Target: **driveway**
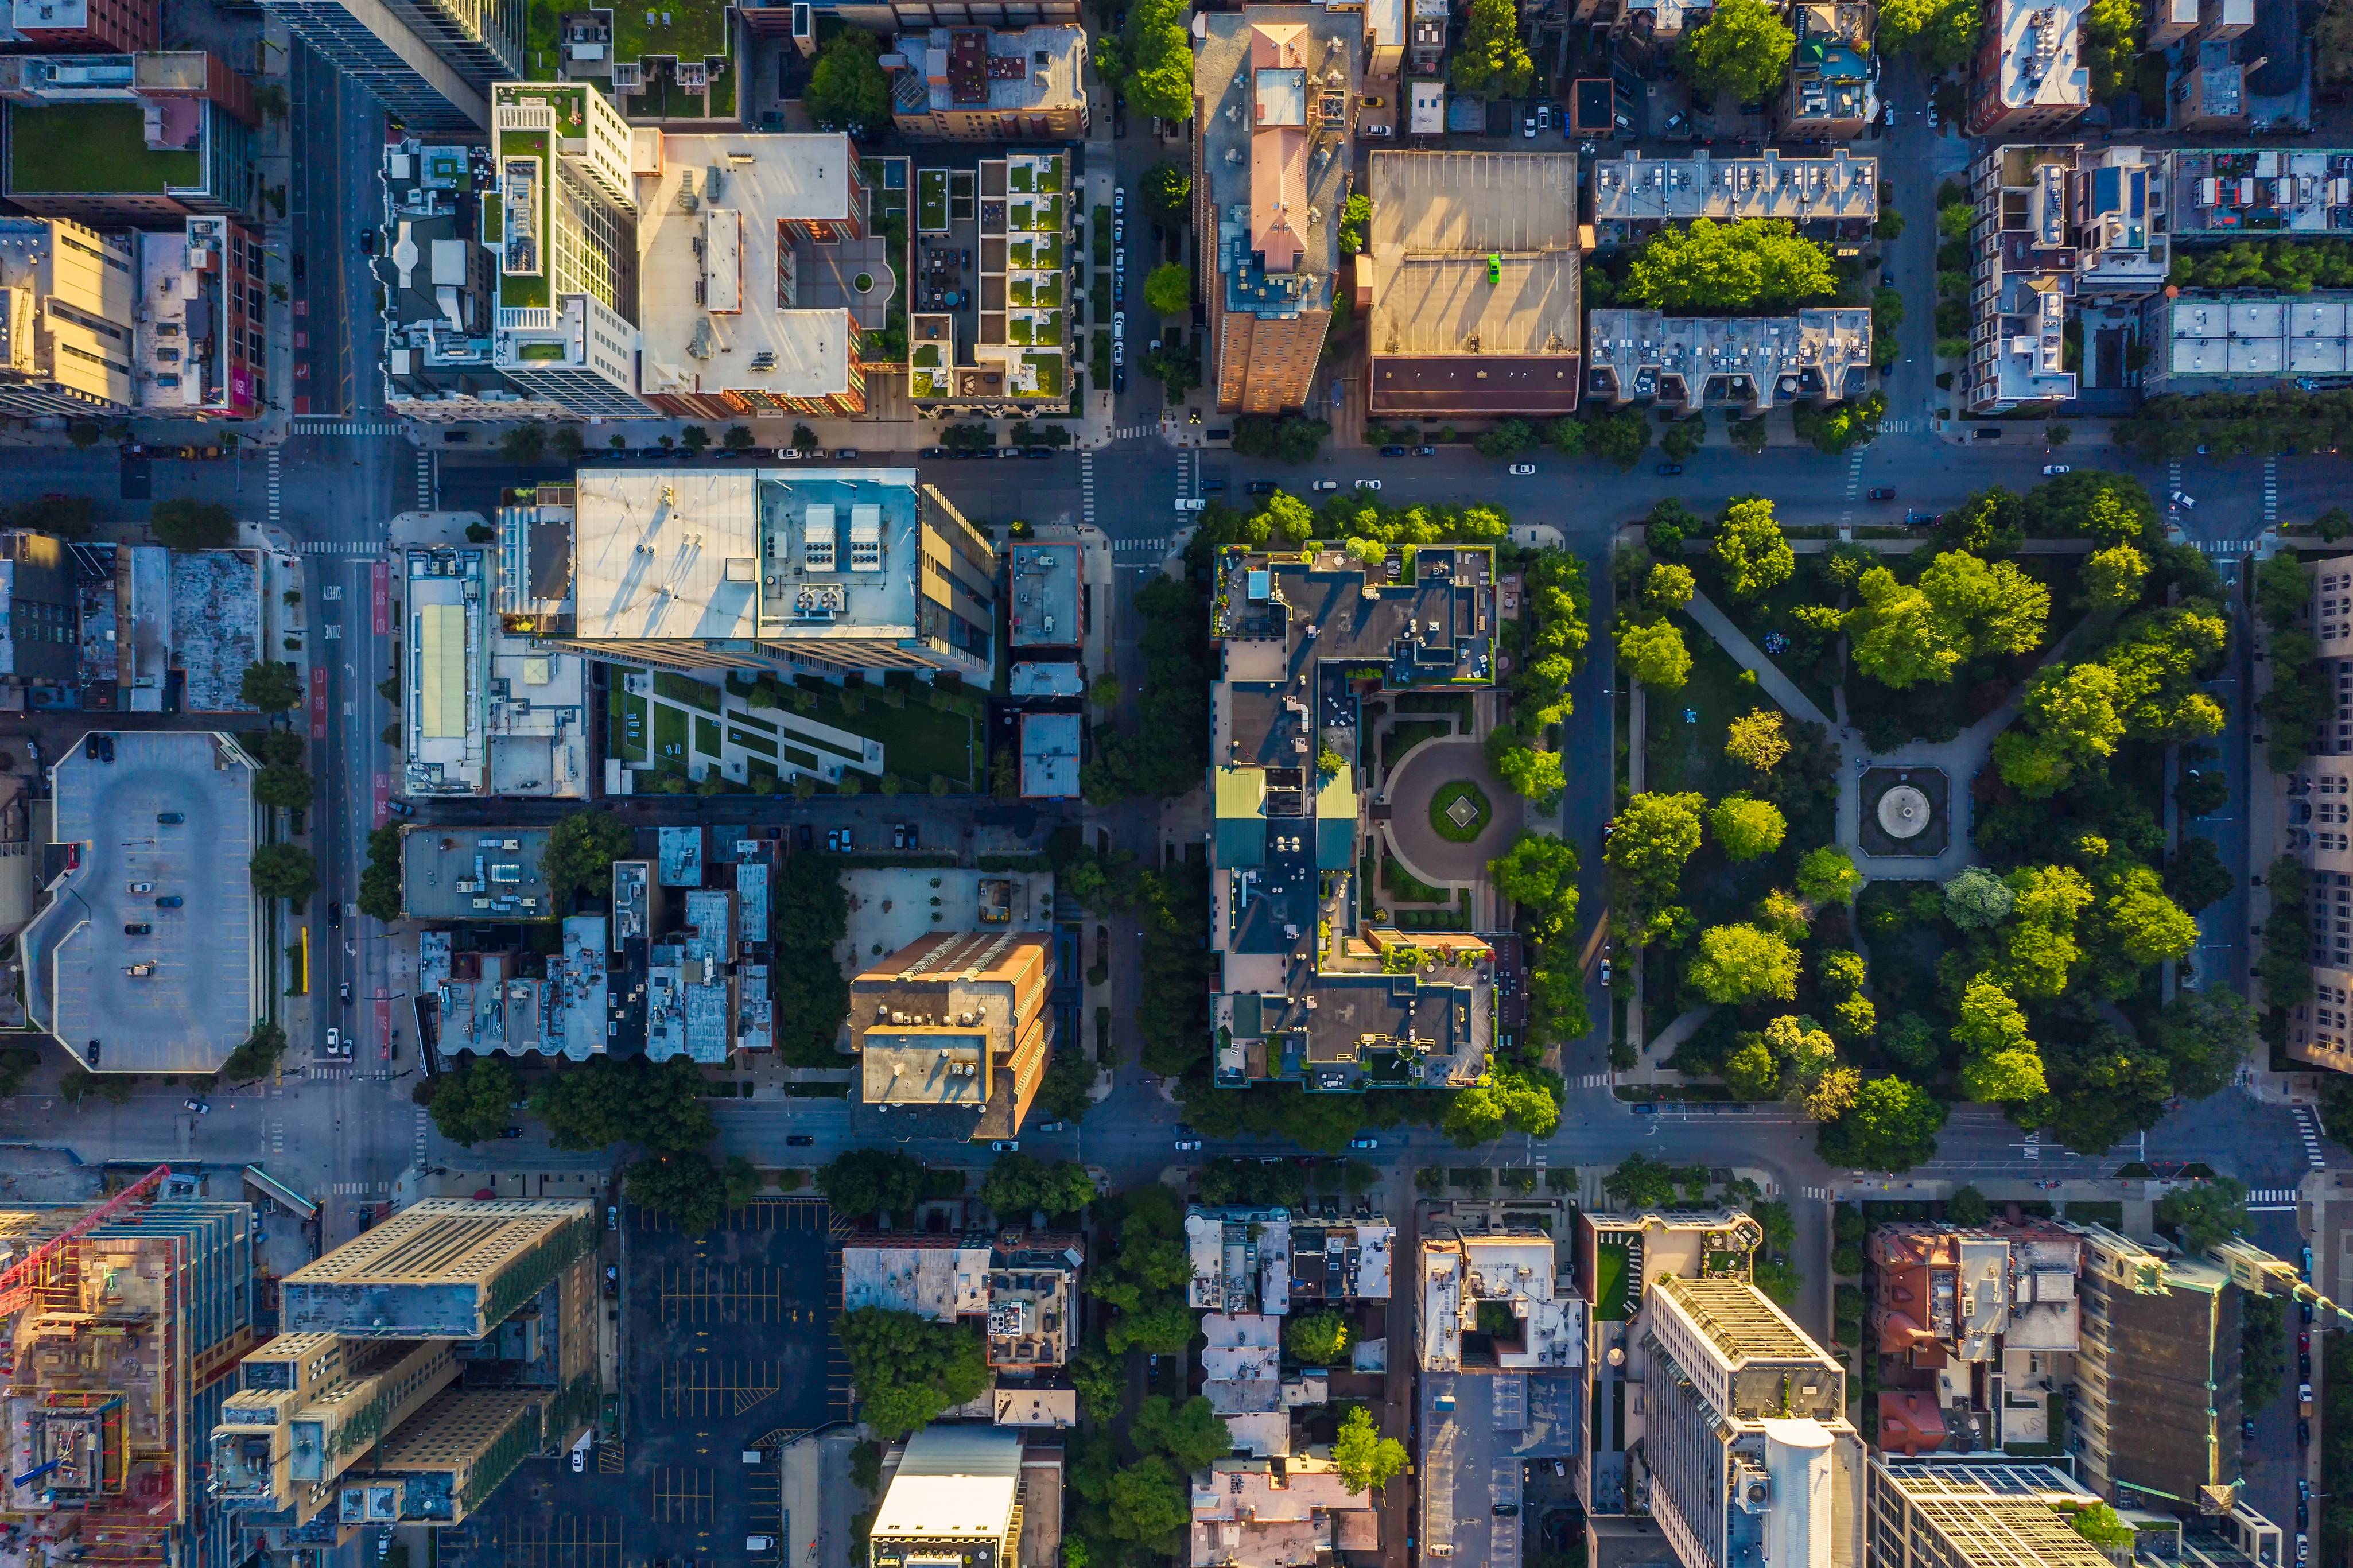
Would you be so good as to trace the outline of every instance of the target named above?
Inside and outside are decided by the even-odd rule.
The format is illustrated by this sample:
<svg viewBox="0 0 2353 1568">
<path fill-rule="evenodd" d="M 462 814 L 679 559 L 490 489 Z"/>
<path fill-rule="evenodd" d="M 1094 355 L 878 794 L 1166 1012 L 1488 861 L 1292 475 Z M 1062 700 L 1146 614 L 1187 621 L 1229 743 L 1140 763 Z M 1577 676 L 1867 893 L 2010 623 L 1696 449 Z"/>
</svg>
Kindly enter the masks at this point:
<svg viewBox="0 0 2353 1568">
<path fill-rule="evenodd" d="M 1490 771 L 1480 741 L 1462 737 L 1426 742 L 1412 749 L 1393 772 L 1387 793 L 1393 809 L 1390 831 L 1398 857 L 1419 879 L 1439 885 L 1470 885 L 1484 878 L 1486 863 L 1503 853 L 1518 832 L 1524 815 L 1518 800 Z M 1431 825 L 1429 802 L 1440 788 L 1457 779 L 1469 779 L 1485 793 L 1490 805 L 1489 821 L 1472 842 L 1456 842 L 1441 837 Z"/>
</svg>

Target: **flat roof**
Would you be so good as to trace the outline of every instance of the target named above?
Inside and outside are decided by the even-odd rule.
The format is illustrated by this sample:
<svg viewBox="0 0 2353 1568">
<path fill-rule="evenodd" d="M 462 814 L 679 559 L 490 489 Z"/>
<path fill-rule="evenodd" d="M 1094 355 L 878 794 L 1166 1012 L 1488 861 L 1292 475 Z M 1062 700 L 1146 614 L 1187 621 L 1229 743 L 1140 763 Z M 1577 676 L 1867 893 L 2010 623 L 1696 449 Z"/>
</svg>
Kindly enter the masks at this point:
<svg viewBox="0 0 2353 1568">
<path fill-rule="evenodd" d="M 158 1073 L 214 1071 L 250 1033 L 259 1010 L 256 908 L 247 868 L 256 842 L 252 762 L 227 736 L 203 731 L 113 731 L 114 761 L 93 761 L 78 740 L 52 768 L 55 842 L 79 846 L 79 863 L 58 881 L 49 904 L 24 932 L 27 1009 L 88 1065 L 90 1041 L 100 1043 L 100 1070 Z M 149 926 L 147 933 L 128 936 L 125 925 Z M 127 971 L 145 963 L 154 968 L 143 977 Z M 157 906 L 165 895 L 184 901 L 174 907 Z"/>
<path fill-rule="evenodd" d="M 925 1540 L 968 1538 L 980 1541 L 1000 1540 L 1010 1522 L 1018 1496 L 1023 1443 L 1018 1431 L 971 1425 L 932 1425 L 912 1435 L 871 1527 L 873 1537 Z"/>
<path fill-rule="evenodd" d="M 411 825 L 401 832 L 403 913 L 409 918 L 505 922 L 554 919 L 550 891 L 542 868 L 550 836 L 547 829 L 510 827 L 433 827 Z"/>
<path fill-rule="evenodd" d="M 1021 796 L 1026 799 L 1070 799 L 1079 794 L 1079 784 L 1082 719 L 1078 714 L 1029 714 L 1022 716 L 1020 727 L 1021 768 Z"/>
<path fill-rule="evenodd" d="M 1752 157 L 1721 157 L 1701 149 L 1685 157 L 1657 159 L 1630 151 L 1619 160 L 1595 163 L 1592 184 L 1594 221 L 1661 224 L 1703 217 L 1725 221 L 1754 217 L 1785 219 L 1799 223 L 1876 218 L 1878 196 L 1877 159 L 1852 155 L 1842 147 L 1821 156 L 1786 156 L 1769 148 Z"/>
<path fill-rule="evenodd" d="M 1012 645 L 1016 648 L 1076 646 L 1081 635 L 1079 612 L 1081 548 L 1076 543 L 1016 543 L 1007 550 L 1013 601 L 1009 608 Z"/>
<path fill-rule="evenodd" d="M 1577 233 L 1577 154 L 1411 153 L 1374 153 L 1367 182 L 1374 209 L 1369 242 L 1375 277 L 1368 343 L 1375 356 L 1559 355 L 1565 361 L 1567 397 L 1574 398 L 1581 260 Z"/>
<path fill-rule="evenodd" d="M 582 470 L 577 476 L 575 512 L 575 635 L 585 641 L 723 641 L 750 639 L 755 631 L 760 571 L 757 473 L 748 470 L 684 468 L 654 470 Z"/>
</svg>

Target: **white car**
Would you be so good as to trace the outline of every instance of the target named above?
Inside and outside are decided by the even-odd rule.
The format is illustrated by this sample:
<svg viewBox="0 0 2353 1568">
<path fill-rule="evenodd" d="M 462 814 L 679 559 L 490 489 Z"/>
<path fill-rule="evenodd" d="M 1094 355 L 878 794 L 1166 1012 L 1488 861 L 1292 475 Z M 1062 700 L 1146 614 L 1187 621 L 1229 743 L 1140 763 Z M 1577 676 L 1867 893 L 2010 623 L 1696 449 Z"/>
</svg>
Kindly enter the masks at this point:
<svg viewBox="0 0 2353 1568">
<path fill-rule="evenodd" d="M 1112 334 L 1114 342 L 1123 341 L 1124 334 L 1124 311 L 1114 312 L 1112 320 Z"/>
<path fill-rule="evenodd" d="M 137 895 L 153 894 L 154 885 L 151 882 L 134 882 L 128 885 L 128 889 L 131 894 Z"/>
<path fill-rule="evenodd" d="M 2179 491 L 2173 491 L 2170 497 L 2172 503 L 2185 509 L 2193 509 L 2196 503 L 2193 498 L 2185 493 Z"/>
<path fill-rule="evenodd" d="M 1359 490 L 1378 492 L 1382 487 L 1382 481 L 1373 478 L 1359 478 L 1354 482 L 1354 487 Z"/>
<path fill-rule="evenodd" d="M 2042 467 L 2041 473 L 2046 477 L 2063 475 L 2072 471 L 2072 465 L 2059 464 L 2048 464 Z"/>
<path fill-rule="evenodd" d="M 1340 488 L 1336 480 L 1327 478 L 1315 480 L 1311 487 L 1314 492 L 1333 492 Z"/>
<path fill-rule="evenodd" d="M 1174 510 L 1180 514 L 1204 511 L 1208 503 L 1205 498 L 1195 498 L 1178 497 L 1174 500 Z"/>
<path fill-rule="evenodd" d="M 1525 138 L 1533 139 L 1536 133 L 1536 122 L 1533 112 L 1524 116 L 1524 125 L 1523 133 Z"/>
<path fill-rule="evenodd" d="M 1199 1151 L 1203 1146 L 1199 1139 L 1175 1140 L 1174 1150 L 1181 1152 Z"/>
<path fill-rule="evenodd" d="M 1124 215 L 1124 187 L 1115 187 L 1113 207 L 1115 216 Z"/>
<path fill-rule="evenodd" d="M 1017 1152 L 1020 1147 L 1018 1139 L 992 1140 L 990 1147 L 993 1153 L 1005 1153 Z"/>
<path fill-rule="evenodd" d="M 339 1055 L 342 1051 L 340 1029 L 335 1026 L 330 1026 L 326 1032 L 325 1048 L 329 1055 Z"/>
<path fill-rule="evenodd" d="M 803 455 L 797 450 L 791 448 L 776 449 L 775 455 L 776 461 L 800 461 Z"/>
<path fill-rule="evenodd" d="M 1535 474 L 1537 471 L 1536 465 L 1530 463 L 1514 463 L 1510 465 L 1507 470 L 1508 474 L 1514 476 L 1530 476 Z"/>
</svg>

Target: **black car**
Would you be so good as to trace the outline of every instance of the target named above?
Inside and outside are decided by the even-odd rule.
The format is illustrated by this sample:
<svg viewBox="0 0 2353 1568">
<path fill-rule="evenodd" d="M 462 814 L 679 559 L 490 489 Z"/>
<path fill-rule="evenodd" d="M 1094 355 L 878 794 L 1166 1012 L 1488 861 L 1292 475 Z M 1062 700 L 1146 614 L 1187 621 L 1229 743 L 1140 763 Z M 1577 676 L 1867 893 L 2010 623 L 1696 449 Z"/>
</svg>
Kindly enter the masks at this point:
<svg viewBox="0 0 2353 1568">
<path fill-rule="evenodd" d="M 2312 1376 L 2312 1358 L 2308 1352 L 2298 1355 L 2300 1380 L 2308 1382 Z"/>
<path fill-rule="evenodd" d="M 113 760 L 114 751 L 112 736 L 94 732 L 85 741 L 85 757 L 91 761 L 110 762 Z"/>
<path fill-rule="evenodd" d="M 1005 449 L 991 446 L 974 450 L 973 454 L 974 459 L 987 461 L 999 459 L 1005 455 Z"/>
<path fill-rule="evenodd" d="M 329 904 L 327 907 L 327 922 L 330 929 L 339 929 L 342 922 L 343 909 L 340 900 Z"/>
<path fill-rule="evenodd" d="M 2244 1417 L 2241 1422 L 2242 1440 L 2252 1442 L 2255 1440 L 2257 1434 L 2257 1424 L 2253 1417 Z"/>
<path fill-rule="evenodd" d="M 177 811 L 166 811 L 157 813 L 156 821 L 161 825 L 178 825 L 184 823 L 185 820 L 185 813 Z"/>
<path fill-rule="evenodd" d="M 144 923 L 126 923 L 122 928 L 126 936 L 143 936 L 152 934 L 153 929 L 152 924 Z"/>
<path fill-rule="evenodd" d="M 349 1006 L 353 1001 L 353 990 L 351 984 L 348 980 L 343 980 L 339 987 L 339 999 L 343 1005 Z"/>
<path fill-rule="evenodd" d="M 1055 449 L 1048 446 L 1031 446 L 1021 449 L 1020 455 L 1025 459 L 1032 461 L 1050 461 L 1056 454 Z"/>
<path fill-rule="evenodd" d="M 1259 480 L 1248 482 L 1245 487 L 1247 493 L 1253 495 L 1272 494 L 1280 488 L 1275 482 Z"/>
<path fill-rule="evenodd" d="M 1408 449 L 1402 445 L 1388 445 L 1379 448 L 1380 455 L 1386 457 L 1403 457 L 1408 455 Z"/>
<path fill-rule="evenodd" d="M 2308 1420 L 2300 1419 L 2296 1425 L 2296 1441 L 2299 1448 L 2308 1447 L 2310 1440 L 2310 1425 Z"/>
<path fill-rule="evenodd" d="M 794 1134 L 786 1136 L 786 1142 L 788 1147 L 811 1147 L 814 1141 L 812 1136 L 802 1134 Z"/>
<path fill-rule="evenodd" d="M 813 830 L 809 824 L 804 823 L 798 825 L 797 832 L 797 847 L 804 851 L 813 848 Z"/>
<path fill-rule="evenodd" d="M 1870 489 L 1867 493 L 1867 499 L 1875 502 L 1888 501 L 1895 498 L 1896 493 L 1893 487 L 1882 486 Z"/>
<path fill-rule="evenodd" d="M 919 454 L 920 458 L 927 460 L 944 459 L 949 456 L 949 450 L 942 446 L 934 446 L 922 449 Z"/>
<path fill-rule="evenodd" d="M 100 1040 L 93 1038 L 87 1042 L 85 1056 L 88 1066 L 94 1068 L 100 1065 L 101 1053 Z"/>
<path fill-rule="evenodd" d="M 2300 1531 L 2307 1529 L 2309 1524 L 2309 1506 L 2307 1501 L 2300 1500 L 2296 1503 L 2295 1519 L 2296 1528 Z"/>
<path fill-rule="evenodd" d="M 158 895 L 154 901 L 158 908 L 180 908 L 184 903 L 184 896 L 175 895 Z"/>
<path fill-rule="evenodd" d="M 1655 473 L 1661 477 L 1672 477 L 1681 475 L 1683 471 L 1683 465 L 1676 463 L 1661 463 L 1655 466 Z"/>
<path fill-rule="evenodd" d="M 1113 388 L 1115 395 L 1124 394 L 1126 376 L 1125 366 L 1123 365 L 1114 366 L 1113 376 Z"/>
<path fill-rule="evenodd" d="M 364 256 L 373 257 L 376 252 L 377 236 L 373 228 L 362 230 L 359 238 L 359 248 Z"/>
<path fill-rule="evenodd" d="M 501 1129 L 501 1138 L 506 1139 L 520 1139 L 523 1135 L 523 1128 L 519 1126 L 510 1126 Z"/>
</svg>

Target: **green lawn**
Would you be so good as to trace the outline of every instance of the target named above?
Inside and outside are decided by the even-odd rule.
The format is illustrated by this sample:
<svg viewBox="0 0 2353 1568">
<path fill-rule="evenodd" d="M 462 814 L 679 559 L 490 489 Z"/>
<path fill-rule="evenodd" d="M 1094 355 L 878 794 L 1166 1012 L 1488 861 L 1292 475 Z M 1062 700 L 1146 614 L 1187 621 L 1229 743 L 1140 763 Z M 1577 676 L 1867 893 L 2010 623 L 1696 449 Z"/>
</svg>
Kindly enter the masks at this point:
<svg viewBox="0 0 2353 1568">
<path fill-rule="evenodd" d="M 1382 736 L 1379 745 L 1381 768 L 1384 778 L 1388 776 L 1407 752 L 1422 742 L 1451 735 L 1450 726 L 1441 721 L 1398 723 Z"/>
<path fill-rule="evenodd" d="M 674 771 L 683 771 L 686 766 L 689 734 L 688 715 L 665 704 L 654 705 L 654 763 Z"/>
<path fill-rule="evenodd" d="M 669 700 L 699 708 L 712 715 L 723 714 L 724 705 L 719 689 L 691 677 L 668 672 L 655 672 L 653 678 L 655 694 Z"/>
<path fill-rule="evenodd" d="M 639 764 L 647 760 L 647 705 L 644 700 L 628 694 L 617 687 L 608 690 L 608 726 L 615 755 L 626 763 Z"/>
<path fill-rule="evenodd" d="M 612 10 L 614 60 L 632 63 L 655 55 L 698 61 L 712 57 L 725 58 L 731 54 L 726 5 L 720 0 L 666 0 L 658 7 L 620 5 Z"/>
<path fill-rule="evenodd" d="M 828 684 L 816 689 L 817 705 L 804 716 L 819 723 L 882 743 L 886 769 L 912 780 L 926 780 L 932 773 L 943 775 L 963 791 L 978 789 L 982 771 L 982 746 L 971 722 L 961 715 L 931 708 L 919 691 L 909 693 L 904 708 L 895 708 L 867 696 L 855 715 L 843 711 L 839 688 Z M 823 744 L 807 736 L 792 737 L 804 744 Z"/>
<path fill-rule="evenodd" d="M 927 167 L 917 172 L 917 230 L 925 233 L 945 231 L 948 227 L 948 170 Z"/>
<path fill-rule="evenodd" d="M 1629 1250 L 1620 1244 L 1598 1244 L 1597 1248 L 1595 1304 L 1594 1314 L 1598 1321 L 1624 1321 L 1628 1316 L 1629 1288 Z"/>
<path fill-rule="evenodd" d="M 1732 791 L 1749 788 L 1751 771 L 1723 755 L 1729 722 L 1758 707 L 1778 710 L 1762 686 L 1741 682 L 1742 668 L 1683 612 L 1673 616 L 1692 655 L 1692 673 L 1684 687 L 1674 691 L 1646 690 L 1647 715 L 1645 789 L 1656 792 L 1699 790 L 1713 801 Z M 1695 723 L 1685 719 L 1687 712 L 1696 715 Z"/>
<path fill-rule="evenodd" d="M 1492 821 L 1492 804 L 1485 793 L 1476 783 L 1467 779 L 1457 779 L 1442 786 L 1431 797 L 1429 810 L 1432 830 L 1448 842 L 1468 843 L 1475 841 Z M 1459 826 L 1449 811 L 1458 799 L 1466 799 L 1476 811 L 1467 827 Z"/>
<path fill-rule="evenodd" d="M 697 715 L 694 720 L 695 748 L 698 754 L 716 760 L 723 756 L 721 727 L 718 722 Z"/>
<path fill-rule="evenodd" d="M 1785 637 L 1799 630 L 1793 613 L 1799 606 L 1811 604 L 1837 606 L 1839 596 L 1814 577 L 1813 565 L 1820 556 L 1800 556 L 1799 568 L 1788 580 L 1745 601 L 1735 601 L 1723 586 L 1721 572 L 1712 556 L 1701 556 L 1690 561 L 1702 590 L 1828 717 L 1835 715 L 1835 690 L 1840 677 L 1834 640 L 1830 641 L 1832 652 L 1813 659 L 1799 658 L 1794 649 L 1777 655 L 1766 652 L 1767 634 L 1779 630 Z"/>
<path fill-rule="evenodd" d="M 1426 904 L 1443 904 L 1451 902 L 1449 891 L 1420 882 L 1394 859 L 1384 855 L 1381 863 L 1381 879 L 1383 887 L 1401 902 Z"/>
<path fill-rule="evenodd" d="M 151 151 L 146 147 L 142 110 L 134 102 L 64 103 L 43 109 L 11 103 L 6 111 L 10 185 L 22 192 L 159 193 L 168 188 L 195 186 L 204 179 L 203 159 L 197 151 Z"/>
</svg>

